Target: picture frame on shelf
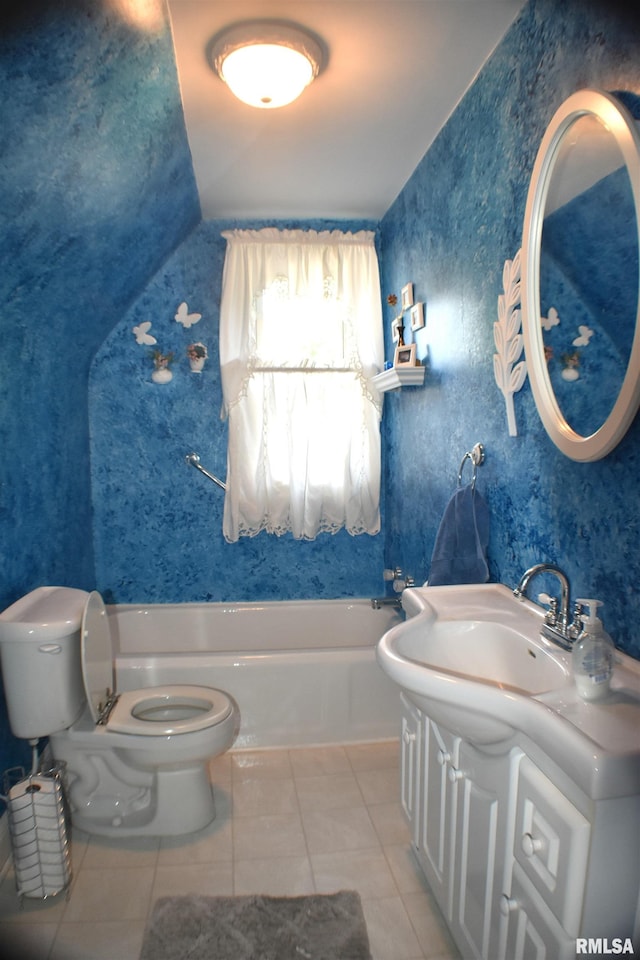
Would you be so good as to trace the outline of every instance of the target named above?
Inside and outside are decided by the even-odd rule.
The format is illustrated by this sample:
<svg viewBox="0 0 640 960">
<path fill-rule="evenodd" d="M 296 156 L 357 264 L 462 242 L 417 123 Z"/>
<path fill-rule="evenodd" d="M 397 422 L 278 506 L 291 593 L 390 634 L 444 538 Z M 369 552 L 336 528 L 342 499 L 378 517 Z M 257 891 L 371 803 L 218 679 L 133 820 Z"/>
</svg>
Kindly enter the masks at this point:
<svg viewBox="0 0 640 960">
<path fill-rule="evenodd" d="M 416 343 L 411 343 L 411 344 L 399 346 L 396 349 L 394 359 L 394 367 L 409 367 L 416 366 Z"/>
<path fill-rule="evenodd" d="M 419 302 L 411 306 L 410 317 L 411 330 L 415 332 L 417 330 L 423 328 L 425 324 L 424 311 L 424 303 Z"/>
<path fill-rule="evenodd" d="M 409 282 L 403 287 L 401 293 L 401 306 L 403 311 L 407 310 L 414 304 L 413 295 L 413 283 Z"/>
</svg>

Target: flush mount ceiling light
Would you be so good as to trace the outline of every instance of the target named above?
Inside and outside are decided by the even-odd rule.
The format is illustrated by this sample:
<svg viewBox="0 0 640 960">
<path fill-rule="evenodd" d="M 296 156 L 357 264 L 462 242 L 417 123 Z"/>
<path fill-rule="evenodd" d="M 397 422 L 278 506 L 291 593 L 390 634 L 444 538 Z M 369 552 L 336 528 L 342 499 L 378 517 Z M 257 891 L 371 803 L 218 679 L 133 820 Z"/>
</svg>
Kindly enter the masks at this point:
<svg viewBox="0 0 640 960">
<path fill-rule="evenodd" d="M 268 21 L 253 21 L 231 27 L 213 38 L 210 50 L 211 62 L 215 71 L 239 99 L 254 107 L 271 109 L 286 105 L 296 99 L 318 74 L 321 66 L 322 52 L 320 45 L 310 34 L 296 26 Z"/>
</svg>

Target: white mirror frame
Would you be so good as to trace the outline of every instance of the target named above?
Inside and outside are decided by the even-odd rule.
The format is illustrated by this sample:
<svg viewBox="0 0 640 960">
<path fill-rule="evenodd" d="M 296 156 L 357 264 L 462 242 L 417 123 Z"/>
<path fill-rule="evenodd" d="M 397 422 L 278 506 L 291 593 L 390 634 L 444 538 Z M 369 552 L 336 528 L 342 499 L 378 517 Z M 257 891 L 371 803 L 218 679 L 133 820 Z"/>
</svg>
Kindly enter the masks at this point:
<svg viewBox="0 0 640 960">
<path fill-rule="evenodd" d="M 589 114 L 599 119 L 613 135 L 622 154 L 629 174 L 634 199 L 640 251 L 640 135 L 634 118 L 616 98 L 605 92 L 594 90 L 582 90 L 569 97 L 555 113 L 544 136 L 536 158 L 528 193 L 524 225 L 522 251 L 521 305 L 523 314 L 523 330 L 528 373 L 538 412 L 549 437 L 564 454 L 573 460 L 587 462 L 601 459 L 614 449 L 626 432 L 634 418 L 640 404 L 640 281 L 635 331 L 629 362 L 620 392 L 608 418 L 598 430 L 589 436 L 580 435 L 569 425 L 560 409 L 549 377 L 542 334 L 540 299 L 540 253 L 544 213 L 550 181 L 562 139 L 571 126 L 579 117 Z"/>
</svg>

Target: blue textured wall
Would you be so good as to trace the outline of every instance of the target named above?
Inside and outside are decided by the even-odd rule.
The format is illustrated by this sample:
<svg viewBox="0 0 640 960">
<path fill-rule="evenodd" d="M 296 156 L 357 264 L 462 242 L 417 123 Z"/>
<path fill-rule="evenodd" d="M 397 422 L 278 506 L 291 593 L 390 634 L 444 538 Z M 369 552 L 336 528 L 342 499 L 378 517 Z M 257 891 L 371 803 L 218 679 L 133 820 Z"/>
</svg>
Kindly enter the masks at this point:
<svg viewBox="0 0 640 960">
<path fill-rule="evenodd" d="M 55 2 L 27 3 L 3 14 L 0 42 L 0 208 L 2 215 L 0 286 L 2 345 L 0 356 L 0 609 L 38 585 L 55 583 L 90 588 L 95 585 L 90 482 L 87 390 L 90 365 L 95 351 L 162 262 L 201 218 L 185 131 L 170 33 L 164 16 L 150 29 L 124 21 L 103 2 Z M 11 736 L 3 706 L 0 702 L 0 770 L 25 759 L 25 751 Z"/>
<path fill-rule="evenodd" d="M 414 281 L 416 300 L 426 300 L 426 327 L 417 334 L 418 355 L 430 354 L 425 388 L 409 390 L 387 399 L 383 441 L 387 451 L 386 564 L 400 563 L 418 579 L 426 579 L 438 523 L 454 486 L 461 457 L 478 440 L 486 445 L 486 463 L 479 471 L 478 487 L 489 502 L 492 526 L 489 553 L 491 579 L 514 585 L 527 566 L 539 561 L 556 561 L 569 573 L 574 595 L 604 599 L 603 619 L 618 645 L 640 657 L 640 536 L 640 423 L 637 419 L 618 449 L 601 462 L 580 465 L 562 456 L 544 432 L 527 382 L 515 399 L 519 437 L 508 437 L 504 401 L 493 379 L 493 323 L 497 318 L 497 298 L 502 292 L 502 266 L 519 249 L 529 180 L 540 141 L 555 110 L 569 94 L 588 86 L 637 94 L 640 90 L 640 31 L 637 12 L 622 14 L 619 4 L 578 0 L 531 0 L 494 53 L 381 223 L 384 294 L 397 292 L 406 281 Z"/>
<path fill-rule="evenodd" d="M 210 222 L 201 224 L 166 263 L 105 342 L 94 362 L 90 387 L 90 403 L 97 587 L 116 602 L 164 602 L 326 598 L 375 595 L 382 587 L 383 536 L 320 535 L 315 541 L 296 541 L 289 535 L 278 537 L 263 533 L 229 545 L 222 537 L 223 492 L 185 462 L 185 454 L 196 450 L 204 467 L 220 477 L 225 477 L 227 428 L 220 418 L 221 396 L 218 348 L 219 306 L 226 242 L 219 234 L 239 223 Z M 175 353 L 170 383 L 158 385 L 151 381 L 153 347 L 138 345 L 131 329 L 149 321 L 159 349 Z M 187 344 L 204 342 L 209 356 L 202 373 L 191 373 L 186 355 Z M 373 223 L 312 221 L 302 225 L 312 229 L 376 229 Z M 187 330 L 173 318 L 181 302 L 203 317 Z M 302 226 L 288 221 L 279 223 L 284 229 Z"/>
</svg>

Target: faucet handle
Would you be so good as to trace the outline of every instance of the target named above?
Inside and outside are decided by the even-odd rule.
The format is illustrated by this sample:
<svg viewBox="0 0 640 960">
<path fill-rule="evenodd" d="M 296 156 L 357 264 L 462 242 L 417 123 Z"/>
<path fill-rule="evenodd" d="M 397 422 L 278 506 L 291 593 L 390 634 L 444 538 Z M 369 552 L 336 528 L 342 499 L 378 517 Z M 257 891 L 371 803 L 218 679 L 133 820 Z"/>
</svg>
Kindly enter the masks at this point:
<svg viewBox="0 0 640 960">
<path fill-rule="evenodd" d="M 575 640 L 583 630 L 583 623 L 582 616 L 584 609 L 582 603 L 577 601 L 574 605 L 573 612 L 573 620 L 569 627 L 569 634 L 571 638 Z"/>
<path fill-rule="evenodd" d="M 558 616 L 558 598 L 552 597 L 548 594 L 543 592 L 538 595 L 539 603 L 548 604 L 549 608 L 545 616 L 545 623 L 554 626 L 557 624 Z"/>
</svg>

